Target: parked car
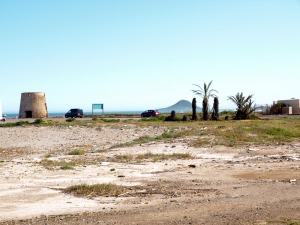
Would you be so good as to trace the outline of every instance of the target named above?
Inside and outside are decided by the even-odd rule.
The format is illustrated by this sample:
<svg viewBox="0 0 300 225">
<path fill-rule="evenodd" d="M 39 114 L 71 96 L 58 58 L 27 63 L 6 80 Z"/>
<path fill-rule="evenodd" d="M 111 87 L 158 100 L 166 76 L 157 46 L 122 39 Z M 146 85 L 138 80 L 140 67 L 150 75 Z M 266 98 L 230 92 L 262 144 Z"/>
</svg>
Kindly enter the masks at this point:
<svg viewBox="0 0 300 225">
<path fill-rule="evenodd" d="M 146 110 L 148 111 L 143 111 L 145 112 L 141 113 L 141 117 L 155 117 L 160 115 L 160 113 L 156 110 Z"/>
<path fill-rule="evenodd" d="M 71 109 L 65 114 L 65 118 L 73 117 L 77 118 L 75 117 L 79 117 L 82 118 L 83 116 L 83 111 L 82 109 L 74 108 L 75 109 Z"/>
</svg>

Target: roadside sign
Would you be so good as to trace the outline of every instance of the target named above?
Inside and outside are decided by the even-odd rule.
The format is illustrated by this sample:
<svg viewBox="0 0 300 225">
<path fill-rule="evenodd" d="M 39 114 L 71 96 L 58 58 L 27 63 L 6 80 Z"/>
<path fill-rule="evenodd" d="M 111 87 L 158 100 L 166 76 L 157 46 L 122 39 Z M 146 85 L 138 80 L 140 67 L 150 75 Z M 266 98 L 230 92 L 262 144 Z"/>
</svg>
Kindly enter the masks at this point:
<svg viewBox="0 0 300 225">
<path fill-rule="evenodd" d="M 104 104 L 100 103 L 102 104 L 97 103 L 99 104 L 92 104 L 92 115 L 94 115 L 94 110 L 100 109 L 101 111 L 102 109 L 102 114 L 104 114 Z"/>
</svg>

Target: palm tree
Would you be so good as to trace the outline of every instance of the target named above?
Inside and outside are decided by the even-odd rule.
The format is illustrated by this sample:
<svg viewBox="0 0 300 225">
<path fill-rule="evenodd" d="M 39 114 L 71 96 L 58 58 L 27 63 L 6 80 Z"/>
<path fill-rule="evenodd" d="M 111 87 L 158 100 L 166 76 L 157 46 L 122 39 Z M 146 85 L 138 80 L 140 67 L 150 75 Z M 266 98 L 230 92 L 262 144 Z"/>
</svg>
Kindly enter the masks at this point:
<svg viewBox="0 0 300 225">
<path fill-rule="evenodd" d="M 236 111 L 235 119 L 239 120 L 244 119 L 249 119 L 250 115 L 254 113 L 257 108 L 253 101 L 252 100 L 253 95 L 245 96 L 244 96 L 242 92 L 240 93 L 238 93 L 234 96 L 229 96 L 228 99 L 232 101 L 236 104 L 237 108 L 237 113 Z"/>
<path fill-rule="evenodd" d="M 213 109 L 212 116 L 212 120 L 219 120 L 219 102 L 218 97 L 216 97 L 214 98 Z"/>
<path fill-rule="evenodd" d="M 196 98 L 193 98 L 192 103 L 192 120 L 197 120 L 198 119 L 197 116 L 196 109 L 197 107 L 196 102 Z"/>
<path fill-rule="evenodd" d="M 207 85 L 204 81 L 204 84 L 203 89 L 201 86 L 194 84 L 195 86 L 199 88 L 199 90 L 191 90 L 197 95 L 201 95 L 199 96 L 203 97 L 202 105 L 203 119 L 204 120 L 208 120 L 208 116 L 209 100 L 210 97 L 217 97 L 214 93 L 214 92 L 219 93 L 215 90 L 210 88 L 212 81 L 209 81 L 211 82 Z"/>
</svg>

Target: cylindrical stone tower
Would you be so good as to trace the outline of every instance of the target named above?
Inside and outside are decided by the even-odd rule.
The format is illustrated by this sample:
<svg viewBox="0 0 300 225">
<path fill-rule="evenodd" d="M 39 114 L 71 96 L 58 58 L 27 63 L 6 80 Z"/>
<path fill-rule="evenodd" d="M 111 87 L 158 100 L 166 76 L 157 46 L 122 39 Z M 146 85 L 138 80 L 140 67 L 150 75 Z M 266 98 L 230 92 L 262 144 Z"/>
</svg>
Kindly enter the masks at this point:
<svg viewBox="0 0 300 225">
<path fill-rule="evenodd" d="M 19 114 L 19 118 L 48 118 L 48 112 L 45 93 L 41 92 L 27 92 L 21 94 L 21 98 Z"/>
</svg>

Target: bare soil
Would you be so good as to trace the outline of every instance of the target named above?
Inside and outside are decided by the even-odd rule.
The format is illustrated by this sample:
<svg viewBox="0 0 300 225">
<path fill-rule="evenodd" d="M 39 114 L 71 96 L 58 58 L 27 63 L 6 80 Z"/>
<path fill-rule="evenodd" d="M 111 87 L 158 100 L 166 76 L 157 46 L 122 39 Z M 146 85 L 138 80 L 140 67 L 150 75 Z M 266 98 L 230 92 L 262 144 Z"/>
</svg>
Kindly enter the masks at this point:
<svg viewBox="0 0 300 225">
<path fill-rule="evenodd" d="M 280 145 L 248 146 L 236 148 L 218 146 L 203 148 L 188 147 L 192 137 L 172 140 L 159 141 L 128 147 L 113 147 L 146 135 L 156 137 L 169 129 L 165 127 L 141 127 L 130 124 L 114 124 L 97 127 L 63 126 L 50 127 L 40 126 L 30 126 L 7 128 L 0 128 L 0 224 L 300 224 L 300 143 L 296 142 Z M 63 190 L 71 185 L 84 184 L 111 183 L 128 187 L 127 191 L 118 197 L 82 197 L 66 194 Z M 185 160 L 179 159 L 154 162 L 146 161 L 125 163 L 114 160 L 117 155 L 129 155 L 144 154 L 149 152 L 162 154 L 189 153 L 194 158 Z M 73 170 L 63 170 L 59 168 L 45 168 L 40 162 L 46 159 L 57 161 L 67 161 L 77 160 L 78 164 Z M 68 155 L 74 149 L 83 149 L 87 152 L 83 155 Z"/>
</svg>

